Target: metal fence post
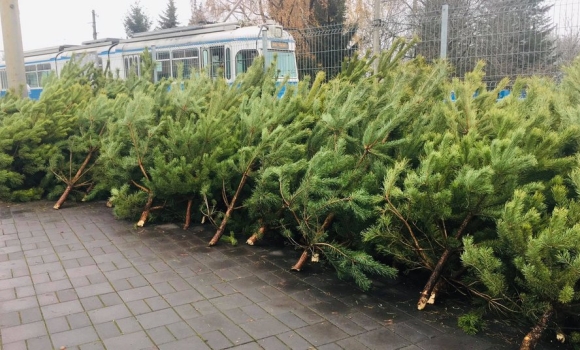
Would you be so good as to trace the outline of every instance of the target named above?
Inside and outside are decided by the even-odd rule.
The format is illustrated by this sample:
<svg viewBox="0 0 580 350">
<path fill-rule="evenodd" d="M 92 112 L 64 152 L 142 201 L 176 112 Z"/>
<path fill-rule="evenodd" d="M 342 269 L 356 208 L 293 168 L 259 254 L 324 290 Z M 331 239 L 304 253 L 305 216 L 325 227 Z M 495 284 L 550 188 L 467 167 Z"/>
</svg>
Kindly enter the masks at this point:
<svg viewBox="0 0 580 350">
<path fill-rule="evenodd" d="M 376 74 L 378 70 L 378 56 L 380 52 L 380 31 L 381 23 L 380 12 L 381 8 L 380 4 L 380 0 L 374 0 L 373 9 L 373 52 L 376 57 L 374 64 L 374 70 Z"/>
<path fill-rule="evenodd" d="M 153 82 L 156 83 L 158 82 L 157 69 L 156 47 L 155 45 L 151 45 L 151 54 L 152 62 L 154 67 L 153 78 Z"/>
<path fill-rule="evenodd" d="M 448 31 L 448 4 L 444 4 L 442 7 L 441 18 L 441 33 L 440 58 L 442 59 L 446 59 L 447 57 Z"/>
</svg>

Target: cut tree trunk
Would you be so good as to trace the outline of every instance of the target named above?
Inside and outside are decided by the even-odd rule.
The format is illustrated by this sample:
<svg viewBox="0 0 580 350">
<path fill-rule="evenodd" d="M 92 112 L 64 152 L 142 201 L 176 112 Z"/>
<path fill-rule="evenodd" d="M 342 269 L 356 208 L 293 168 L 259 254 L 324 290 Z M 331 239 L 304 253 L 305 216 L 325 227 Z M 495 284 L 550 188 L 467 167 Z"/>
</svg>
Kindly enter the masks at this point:
<svg viewBox="0 0 580 350">
<path fill-rule="evenodd" d="M 299 259 L 295 265 L 291 267 L 291 270 L 296 271 L 300 271 L 303 267 L 307 260 L 308 256 L 308 251 L 306 248 L 301 255 Z"/>
<path fill-rule="evenodd" d="M 432 293 L 435 287 L 439 281 L 442 273 L 447 262 L 452 255 L 453 251 L 448 247 L 444 251 L 434 268 L 426 284 L 421 293 L 417 306 L 418 310 L 423 310 L 428 303 Z M 471 220 L 473 218 L 473 214 L 469 213 L 466 217 L 458 229 L 457 233 L 455 235 L 455 239 L 459 240 L 460 239 L 468 224 Z"/>
<path fill-rule="evenodd" d="M 532 329 L 524 338 L 520 346 L 520 350 L 531 350 L 535 348 L 544 331 L 545 331 L 552 316 L 555 310 L 550 306 L 544 313 L 536 325 Z"/>
<path fill-rule="evenodd" d="M 435 287 L 439 281 L 441 274 L 446 263 L 451 255 L 451 251 L 448 247 L 442 255 L 437 263 L 421 293 L 417 306 L 418 310 L 423 310 L 427 304 Z"/>
<path fill-rule="evenodd" d="M 189 228 L 191 221 L 191 209 L 193 200 L 191 199 L 189 199 L 187 203 L 187 207 L 185 221 L 183 229 L 186 230 Z"/>
<path fill-rule="evenodd" d="M 93 151 L 92 149 L 87 155 L 85 159 L 77 171 L 74 177 L 68 182 L 65 190 L 59 199 L 53 207 L 53 208 L 58 210 L 66 200 L 68 196 L 74 187 L 77 182 L 79 181 L 83 174 L 92 157 Z"/>
<path fill-rule="evenodd" d="M 140 219 L 137 224 L 138 227 L 143 227 L 146 221 L 151 210 L 152 205 L 153 201 L 153 194 L 150 192 L 144 209 L 141 215 Z"/>
<path fill-rule="evenodd" d="M 245 242 L 249 245 L 253 246 L 264 234 L 266 230 L 266 226 L 264 225 L 263 225 L 259 228 L 258 232 L 256 232 Z"/>
<path fill-rule="evenodd" d="M 245 171 L 233 197 L 229 204 L 223 219 L 217 231 L 210 241 L 208 246 L 214 246 L 219 240 L 223 234 L 228 221 L 231 216 L 233 211 L 235 207 L 236 202 L 246 182 L 249 175 L 250 167 Z"/>
</svg>

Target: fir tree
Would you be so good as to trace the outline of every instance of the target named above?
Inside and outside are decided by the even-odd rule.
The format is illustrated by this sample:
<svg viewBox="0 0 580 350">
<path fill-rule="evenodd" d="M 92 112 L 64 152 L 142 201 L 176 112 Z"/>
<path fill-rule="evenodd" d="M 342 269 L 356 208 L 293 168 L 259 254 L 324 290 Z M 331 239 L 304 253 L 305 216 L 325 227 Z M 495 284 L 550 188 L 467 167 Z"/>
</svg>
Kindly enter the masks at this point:
<svg viewBox="0 0 580 350">
<path fill-rule="evenodd" d="M 127 37 L 132 37 L 136 33 L 145 32 L 150 30 L 152 22 L 144 12 L 139 1 L 137 1 L 131 5 L 129 12 L 126 14 L 123 22 L 125 30 Z"/>
<path fill-rule="evenodd" d="M 167 8 L 166 9 L 159 19 L 157 29 L 165 29 L 177 27 L 179 23 L 177 19 L 177 9 L 175 5 L 174 0 L 168 0 Z"/>
</svg>

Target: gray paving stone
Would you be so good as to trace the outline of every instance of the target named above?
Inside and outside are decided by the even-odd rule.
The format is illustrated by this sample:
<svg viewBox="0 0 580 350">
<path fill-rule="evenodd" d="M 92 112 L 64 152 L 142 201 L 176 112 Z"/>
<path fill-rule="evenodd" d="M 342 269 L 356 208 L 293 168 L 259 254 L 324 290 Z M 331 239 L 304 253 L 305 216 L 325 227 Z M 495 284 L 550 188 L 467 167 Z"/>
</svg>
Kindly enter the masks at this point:
<svg viewBox="0 0 580 350">
<path fill-rule="evenodd" d="M 381 350 L 398 349 L 412 344 L 407 340 L 392 331 L 392 330 L 383 328 L 375 330 L 359 335 L 354 338 L 369 348 L 375 350 Z M 452 346 L 447 349 L 453 348 Z"/>
<path fill-rule="evenodd" d="M 62 346 L 69 348 L 73 346 L 79 345 L 91 342 L 98 340 L 98 336 L 96 332 L 92 326 L 87 326 L 89 327 L 85 327 L 62 332 L 53 334 L 51 334 L 52 343 L 55 348 L 59 348 Z"/>
<path fill-rule="evenodd" d="M 24 310 L 30 308 L 38 307 L 38 302 L 36 296 L 29 296 L 27 297 L 19 298 L 2 302 L 0 302 L 0 314 L 10 313 L 11 312 Z"/>
<path fill-rule="evenodd" d="M 211 303 L 216 306 L 219 310 L 226 310 L 234 308 L 248 306 L 254 303 L 249 299 L 243 295 L 239 293 L 228 295 L 211 299 Z"/>
<path fill-rule="evenodd" d="M 286 325 L 274 318 L 275 317 L 270 316 L 256 321 L 240 324 L 240 327 L 246 332 L 254 339 L 260 339 L 272 336 L 286 332 L 290 330 Z"/>
<path fill-rule="evenodd" d="M 167 325 L 166 327 L 176 339 L 182 339 L 191 337 L 195 335 L 195 333 L 191 327 L 185 322 L 181 321 L 179 322 Z"/>
<path fill-rule="evenodd" d="M 353 350 L 368 350 L 369 348 L 354 338 L 347 338 L 336 342 L 337 345 L 344 349 Z"/>
<path fill-rule="evenodd" d="M 93 324 L 97 324 L 112 321 L 119 319 L 125 318 L 131 316 L 131 312 L 129 310 L 126 305 L 122 304 L 112 306 L 99 308 L 88 312 L 88 316 Z"/>
<path fill-rule="evenodd" d="M 348 337 L 348 334 L 342 331 L 337 327 L 327 321 L 326 321 L 315 324 L 298 329 L 294 330 L 305 339 L 306 339 L 310 342 L 315 346 L 319 346 L 340 340 Z"/>
<path fill-rule="evenodd" d="M 282 341 L 287 346 L 292 349 L 306 349 L 313 348 L 312 344 L 293 331 L 289 331 L 275 336 Z"/>
<path fill-rule="evenodd" d="M 110 283 L 106 282 L 91 284 L 83 287 L 75 288 L 76 291 L 79 298 L 86 298 L 86 297 L 109 293 L 114 291 Z"/>
<path fill-rule="evenodd" d="M 71 315 L 67 315 L 66 318 L 68 322 L 72 329 L 80 328 L 91 325 L 91 321 L 88 316 L 85 312 L 79 312 L 81 313 L 76 313 Z"/>
<path fill-rule="evenodd" d="M 193 349 L 200 350 L 211 350 L 205 343 L 205 342 L 198 337 L 195 336 L 168 343 L 159 346 L 159 350 L 189 350 Z"/>
<path fill-rule="evenodd" d="M 194 289 L 188 289 L 190 290 L 185 290 L 167 294 L 163 296 L 168 303 L 172 306 L 177 306 L 185 304 L 192 303 L 199 301 L 204 300 L 204 297 Z"/>
<path fill-rule="evenodd" d="M 45 306 L 41 306 L 42 313 L 45 319 L 47 319 L 64 316 L 84 311 L 84 310 L 79 300 L 73 300 L 75 301 L 70 301 L 62 303 L 58 303 Z"/>
<path fill-rule="evenodd" d="M 177 340 L 175 336 L 164 326 L 160 326 L 162 327 L 158 327 L 146 330 L 146 332 L 153 342 L 157 345 L 159 345 Z"/>
<path fill-rule="evenodd" d="M 417 346 L 423 349 L 435 350 L 452 349 L 466 349 L 475 350 L 492 349 L 493 345 L 487 341 L 479 339 L 475 339 L 464 334 L 442 334 L 442 335 L 417 343 Z"/>
<path fill-rule="evenodd" d="M 35 338 L 41 336 L 47 335 L 47 330 L 43 321 L 38 321 L 31 323 L 10 327 L 3 327 L 0 332 L 2 340 L 2 344 L 6 344 L 18 341 Z"/>
<path fill-rule="evenodd" d="M 107 349 L 144 349 L 151 348 L 155 345 L 153 343 L 144 331 L 140 331 L 132 333 L 125 334 L 115 337 L 102 340 L 104 344 Z"/>
<path fill-rule="evenodd" d="M 219 350 L 229 348 L 233 345 L 231 341 L 223 334 L 219 331 L 213 331 L 207 333 L 201 334 L 201 337 L 205 342 L 211 349 Z"/>
<path fill-rule="evenodd" d="M 177 322 L 181 320 L 178 314 L 172 309 L 168 307 L 168 309 L 161 310 L 143 314 L 136 316 L 138 321 L 145 330 L 153 328 L 160 326 L 167 325 Z"/>
<path fill-rule="evenodd" d="M 115 322 L 111 321 L 103 323 L 97 324 L 94 326 L 96 331 L 98 334 L 101 340 L 121 336 L 122 334 L 119 328 Z"/>
<path fill-rule="evenodd" d="M 141 300 L 148 298 L 153 297 L 158 295 L 156 291 L 150 286 L 144 286 L 142 287 L 134 288 L 127 290 L 125 290 L 118 292 L 123 301 L 126 302 Z M 101 294 L 103 293 L 98 293 Z"/>
<path fill-rule="evenodd" d="M 281 341 L 281 340 L 274 336 L 270 337 L 258 340 L 257 342 L 261 348 L 266 349 L 278 349 L 282 350 L 287 349 L 292 349 L 285 344 Z M 303 348 L 306 349 L 308 348 Z"/>
<path fill-rule="evenodd" d="M 2 349 L 5 350 L 28 350 L 26 343 L 26 341 L 22 340 L 24 341 L 19 341 L 7 344 L 4 344 Z"/>
</svg>

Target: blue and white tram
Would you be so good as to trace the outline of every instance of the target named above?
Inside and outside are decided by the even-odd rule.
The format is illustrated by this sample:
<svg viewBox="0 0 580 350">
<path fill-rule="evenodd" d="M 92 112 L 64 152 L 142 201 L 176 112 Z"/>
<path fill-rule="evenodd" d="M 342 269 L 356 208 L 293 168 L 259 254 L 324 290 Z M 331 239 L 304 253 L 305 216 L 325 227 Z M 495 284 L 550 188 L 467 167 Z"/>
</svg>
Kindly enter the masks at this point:
<svg viewBox="0 0 580 350">
<path fill-rule="evenodd" d="M 298 80 L 295 51 L 295 42 L 291 35 L 280 26 L 272 21 L 262 25 L 242 27 L 235 23 L 222 23 L 197 26 L 180 27 L 135 34 L 131 39 L 116 39 L 108 38 L 84 42 L 80 45 L 66 45 L 25 52 L 25 69 L 30 98 L 38 99 L 42 90 L 42 79 L 53 71 L 58 75 L 67 62 L 75 55 L 82 58 L 84 63 L 92 62 L 103 70 L 108 65 L 111 72 L 118 73 L 121 78 L 127 78 L 132 71 L 141 74 L 141 55 L 147 48 L 156 64 L 154 79 L 158 80 L 178 76 L 178 67 L 182 67 L 183 77 L 188 78 L 195 72 L 208 71 L 214 78 L 220 72 L 228 82 L 233 82 L 238 74 L 246 72 L 253 62 L 254 58 L 263 54 L 267 65 L 276 57 L 278 75 L 280 80 L 288 77 L 288 84 L 296 84 Z M 0 95 L 6 94 L 7 84 L 6 67 L 4 62 L 0 60 Z"/>
</svg>

